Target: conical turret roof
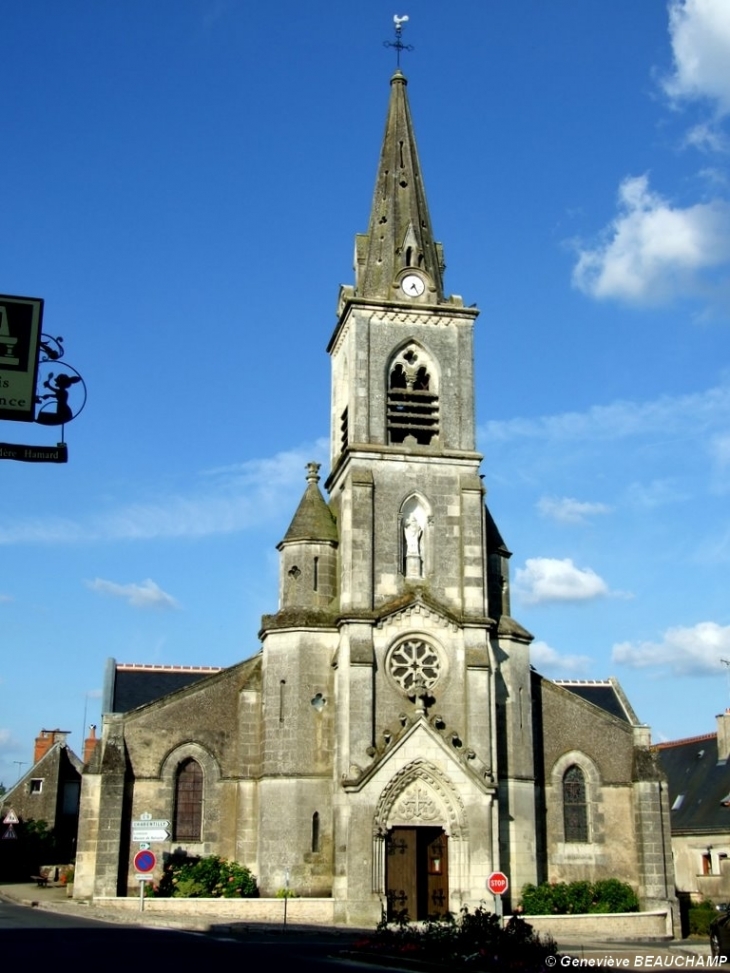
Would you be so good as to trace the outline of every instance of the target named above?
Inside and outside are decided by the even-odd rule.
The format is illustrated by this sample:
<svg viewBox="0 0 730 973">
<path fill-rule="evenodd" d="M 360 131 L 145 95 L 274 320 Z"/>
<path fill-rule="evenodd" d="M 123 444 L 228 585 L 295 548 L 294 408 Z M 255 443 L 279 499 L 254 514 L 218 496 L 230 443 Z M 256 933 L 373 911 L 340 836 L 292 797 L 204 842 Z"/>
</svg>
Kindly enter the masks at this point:
<svg viewBox="0 0 730 973">
<path fill-rule="evenodd" d="M 281 544 L 304 541 L 323 542 L 338 542 L 338 536 L 336 522 L 318 486 L 320 464 L 310 462 L 307 466 L 307 487 Z"/>
</svg>

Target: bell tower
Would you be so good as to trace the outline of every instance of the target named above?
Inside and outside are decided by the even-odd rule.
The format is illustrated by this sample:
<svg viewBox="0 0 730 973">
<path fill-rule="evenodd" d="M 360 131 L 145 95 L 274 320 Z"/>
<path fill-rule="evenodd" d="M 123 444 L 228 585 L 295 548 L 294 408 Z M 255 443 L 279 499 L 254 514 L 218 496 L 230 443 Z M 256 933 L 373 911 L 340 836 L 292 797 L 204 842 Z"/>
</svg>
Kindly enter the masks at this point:
<svg viewBox="0 0 730 973">
<path fill-rule="evenodd" d="M 328 349 L 332 358 L 331 475 L 327 485 L 340 522 L 341 609 L 369 610 L 418 586 L 458 613 L 480 618 L 487 615 L 482 487 L 479 477 L 480 455 L 476 452 L 473 359 L 473 326 L 479 312 L 456 296 L 443 295 L 444 248 L 434 238 L 407 96 L 407 80 L 399 70 L 392 76 L 389 105 L 368 230 L 355 239 L 355 285 L 342 287 L 339 298 L 338 322 Z"/>
<path fill-rule="evenodd" d="M 280 546 L 280 608 L 262 622 L 263 766 L 258 798 L 266 812 L 259 832 L 260 872 L 275 874 L 292 825 L 267 811 L 285 801 L 297 808 L 296 841 L 312 844 L 296 875 L 312 892 L 330 889 L 348 922 L 370 921 L 384 902 L 406 901 L 413 918 L 459 909 L 464 901 L 480 901 L 489 871 L 508 868 L 515 888 L 536 879 L 535 801 L 529 654 L 530 635 L 509 617 L 508 551 L 486 508 L 476 441 L 473 336 L 478 310 L 444 291 L 444 251 L 434 237 L 407 95 L 407 81 L 399 68 L 391 78 L 388 109 L 367 233 L 356 236 L 354 284 L 340 288 L 336 325 L 328 347 L 332 364 L 329 502 L 320 491 L 317 464 L 309 464 L 305 493 Z M 408 849 L 399 869 L 394 866 L 393 848 Z"/>
</svg>

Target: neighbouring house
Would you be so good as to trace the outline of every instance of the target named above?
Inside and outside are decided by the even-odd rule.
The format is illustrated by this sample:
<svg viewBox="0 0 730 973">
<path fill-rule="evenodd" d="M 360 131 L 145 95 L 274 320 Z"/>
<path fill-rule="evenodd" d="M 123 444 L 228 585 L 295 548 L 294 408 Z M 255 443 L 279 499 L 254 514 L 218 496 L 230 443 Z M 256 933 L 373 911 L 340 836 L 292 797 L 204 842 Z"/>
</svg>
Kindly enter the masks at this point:
<svg viewBox="0 0 730 973">
<path fill-rule="evenodd" d="M 716 903 L 730 902 L 730 746 L 730 709 L 717 716 L 717 732 L 659 744 L 657 748 L 661 764 L 668 780 L 672 844 L 677 891 L 695 901 L 710 899 Z"/>
<path fill-rule="evenodd" d="M 639 722 L 616 682 L 553 682 L 532 671 L 529 633 L 510 613 L 509 550 L 487 506 L 476 437 L 473 335 L 478 309 L 443 290 L 444 254 L 433 234 L 403 73 L 393 77 L 368 231 L 356 237 L 354 284 L 340 287 L 336 322 L 328 348 L 331 357 L 330 470 L 322 493 L 318 463 L 308 464 L 303 496 L 280 543 L 279 609 L 262 617 L 259 654 L 221 671 L 190 672 L 187 685 L 173 682 L 174 672 L 110 663 L 101 741 L 83 776 L 76 896 L 136 895 L 130 822 L 143 818 L 156 822 L 159 869 L 169 854 L 222 855 L 250 866 L 265 897 L 289 886 L 297 895 L 332 898 L 335 921 L 366 924 L 404 910 L 414 919 L 447 912 L 484 900 L 489 873 L 500 869 L 509 875 L 514 905 L 525 882 L 617 878 L 631 883 L 646 908 L 670 909 L 674 901 L 666 786 L 647 727 Z M 280 280 L 290 287 L 286 263 L 295 251 L 285 251 Z M 487 368 L 483 368 L 483 396 L 490 398 Z"/>
<path fill-rule="evenodd" d="M 32 767 L 0 799 L 0 871 L 6 874 L 25 868 L 28 834 L 43 821 L 50 836 L 45 846 L 49 853 L 52 846 L 54 860 L 61 862 L 69 862 L 75 856 L 81 782 L 83 763 L 66 743 L 69 731 L 57 729 L 42 729 L 36 739 Z"/>
</svg>

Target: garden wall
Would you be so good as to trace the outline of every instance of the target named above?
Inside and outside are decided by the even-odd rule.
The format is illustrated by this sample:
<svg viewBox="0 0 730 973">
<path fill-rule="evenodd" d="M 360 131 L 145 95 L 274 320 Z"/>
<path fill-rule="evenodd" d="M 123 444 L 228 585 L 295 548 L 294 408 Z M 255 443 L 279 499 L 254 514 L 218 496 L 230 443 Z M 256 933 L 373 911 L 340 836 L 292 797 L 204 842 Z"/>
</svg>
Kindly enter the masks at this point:
<svg viewBox="0 0 730 973">
<path fill-rule="evenodd" d="M 672 920 L 671 911 L 662 911 L 631 913 L 597 913 L 566 915 L 525 915 L 524 919 L 533 926 L 536 932 L 549 934 L 560 944 L 575 939 L 585 942 L 591 940 L 599 941 L 635 939 L 673 939 Z"/>
<path fill-rule="evenodd" d="M 237 922 L 260 922 L 283 923 L 285 899 L 277 898 L 144 898 L 144 914 L 159 916 L 170 915 L 208 919 L 212 922 L 227 918 Z M 334 900 L 330 898 L 291 898 L 286 901 L 288 924 L 324 925 L 331 926 L 334 922 Z M 140 913 L 140 897 L 112 897 L 94 896 L 93 905 L 127 913 Z"/>
</svg>

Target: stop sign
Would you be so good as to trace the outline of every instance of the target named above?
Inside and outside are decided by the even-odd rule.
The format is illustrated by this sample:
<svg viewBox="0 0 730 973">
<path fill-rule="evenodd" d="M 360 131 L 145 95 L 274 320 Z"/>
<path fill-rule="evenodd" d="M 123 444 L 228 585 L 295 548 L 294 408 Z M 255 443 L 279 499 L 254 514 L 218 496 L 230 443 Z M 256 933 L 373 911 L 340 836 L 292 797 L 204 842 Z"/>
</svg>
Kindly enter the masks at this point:
<svg viewBox="0 0 730 973">
<path fill-rule="evenodd" d="M 487 887 L 492 894 L 499 895 L 506 893 L 509 887 L 509 881 L 507 876 L 501 871 L 496 871 L 491 873 L 487 881 Z"/>
</svg>

